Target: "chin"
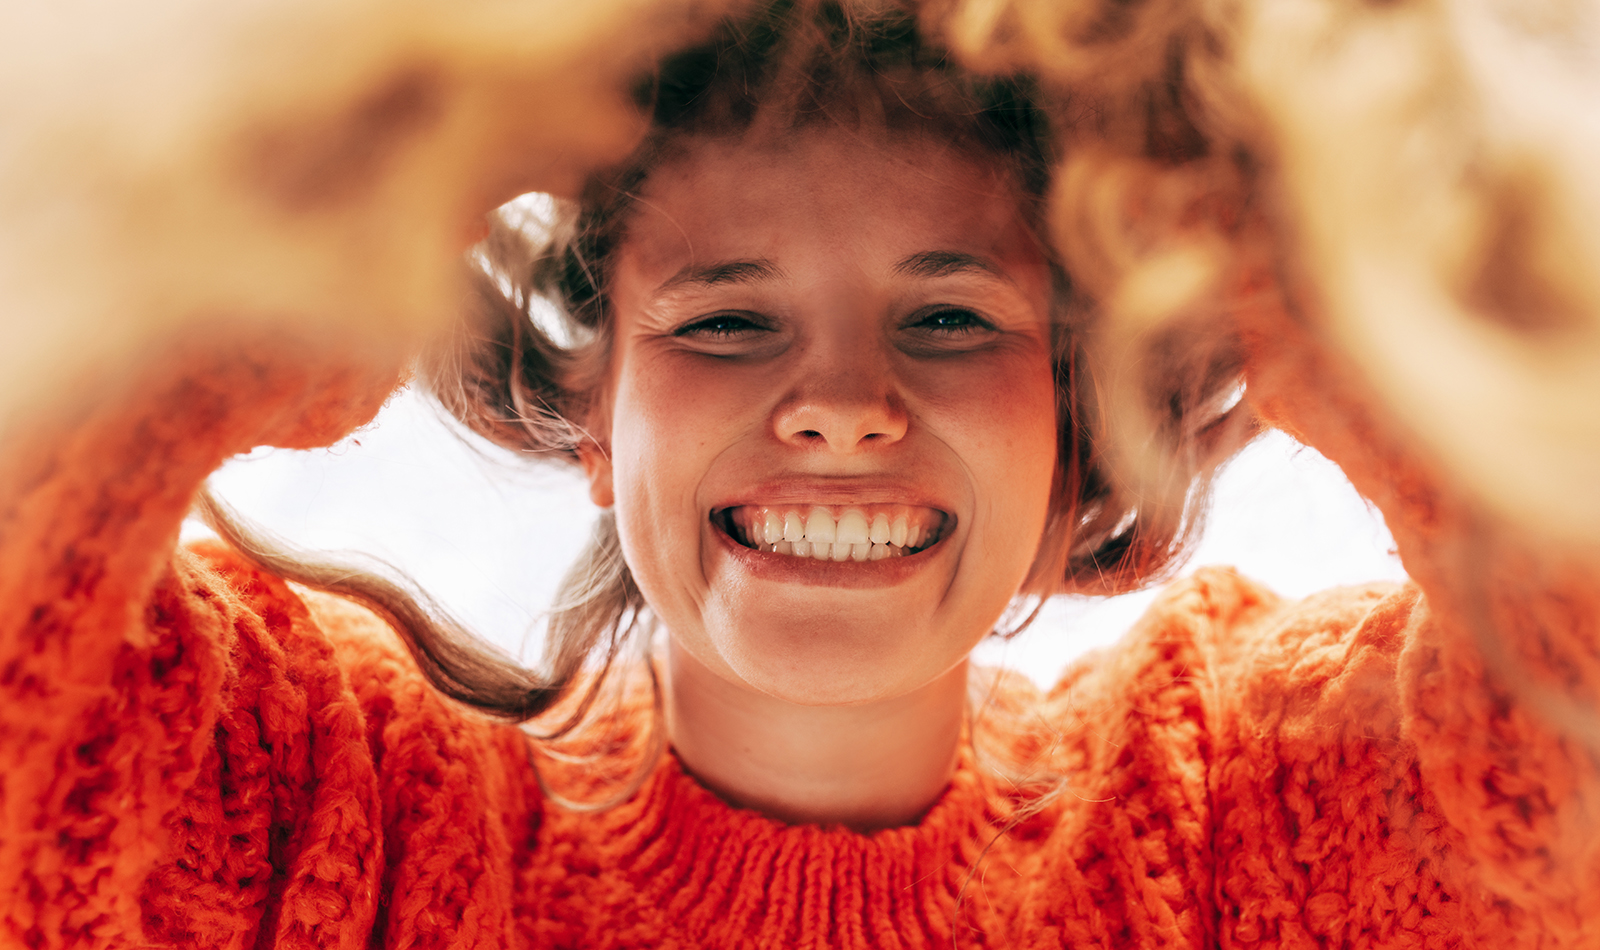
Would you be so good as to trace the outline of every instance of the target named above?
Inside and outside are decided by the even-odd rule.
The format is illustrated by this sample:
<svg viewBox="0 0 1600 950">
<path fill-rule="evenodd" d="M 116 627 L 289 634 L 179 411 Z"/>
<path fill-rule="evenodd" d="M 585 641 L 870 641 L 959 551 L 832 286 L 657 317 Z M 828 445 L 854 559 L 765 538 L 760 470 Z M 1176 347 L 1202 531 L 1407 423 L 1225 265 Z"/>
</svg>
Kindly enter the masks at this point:
<svg viewBox="0 0 1600 950">
<path fill-rule="evenodd" d="M 942 637 L 930 635 L 932 624 L 908 620 L 905 612 L 880 602 L 876 609 L 829 610 L 765 609 L 725 617 L 728 622 L 711 624 L 707 634 L 716 651 L 745 685 L 775 698 L 802 705 L 855 705 L 890 699 L 912 692 L 939 676 L 966 655 L 967 650 L 953 642 L 941 650 Z"/>
</svg>

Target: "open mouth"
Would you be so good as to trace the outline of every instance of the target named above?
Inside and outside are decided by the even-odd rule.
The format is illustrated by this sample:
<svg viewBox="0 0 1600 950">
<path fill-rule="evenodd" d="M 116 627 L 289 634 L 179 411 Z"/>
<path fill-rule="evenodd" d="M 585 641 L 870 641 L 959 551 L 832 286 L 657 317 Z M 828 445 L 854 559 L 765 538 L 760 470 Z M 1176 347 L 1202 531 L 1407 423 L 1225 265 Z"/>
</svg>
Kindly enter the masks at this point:
<svg viewBox="0 0 1600 950">
<path fill-rule="evenodd" d="M 882 560 L 915 554 L 938 543 L 954 519 L 938 509 L 904 505 L 792 506 L 763 506 L 743 505 L 711 511 L 712 521 L 738 543 L 749 549 L 781 555 L 837 562 Z"/>
</svg>

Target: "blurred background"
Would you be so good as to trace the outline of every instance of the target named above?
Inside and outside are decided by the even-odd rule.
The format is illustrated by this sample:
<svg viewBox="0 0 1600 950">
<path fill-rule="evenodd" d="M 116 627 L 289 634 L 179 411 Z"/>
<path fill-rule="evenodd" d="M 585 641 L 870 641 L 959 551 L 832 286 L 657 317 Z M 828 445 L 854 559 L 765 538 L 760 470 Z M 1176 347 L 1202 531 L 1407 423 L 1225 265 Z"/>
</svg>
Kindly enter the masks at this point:
<svg viewBox="0 0 1600 950">
<path fill-rule="evenodd" d="M 560 581 L 587 538 L 596 511 L 576 470 L 532 462 L 459 432 L 429 400 L 408 389 L 397 394 L 372 424 L 332 447 L 306 451 L 263 448 L 229 462 L 211 479 L 218 493 L 250 520 L 303 549 L 355 552 L 380 559 L 409 575 L 468 627 L 526 663 L 537 661 L 542 620 Z M 1331 586 L 1405 577 L 1380 513 L 1363 501 L 1332 462 L 1274 430 L 1247 447 L 1220 475 L 1206 532 L 1183 574 L 1205 565 L 1230 565 L 1288 597 L 1300 597 Z M 1072 658 L 1120 638 L 1156 596 L 1155 590 L 1109 598 L 1063 597 L 1053 598 L 1030 629 L 1008 642 L 990 638 L 976 651 L 979 662 L 1013 668 L 1046 686 Z M 186 539 L 207 536 L 209 529 L 191 520 L 184 529 Z"/>
</svg>

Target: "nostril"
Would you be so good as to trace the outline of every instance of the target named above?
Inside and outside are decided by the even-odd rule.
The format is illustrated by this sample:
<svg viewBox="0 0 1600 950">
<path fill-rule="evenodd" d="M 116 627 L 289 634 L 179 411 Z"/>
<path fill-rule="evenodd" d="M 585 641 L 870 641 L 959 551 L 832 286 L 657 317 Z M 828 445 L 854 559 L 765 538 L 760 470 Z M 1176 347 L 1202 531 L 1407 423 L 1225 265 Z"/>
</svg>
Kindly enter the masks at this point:
<svg viewBox="0 0 1600 950">
<path fill-rule="evenodd" d="M 822 434 L 818 430 L 807 429 L 799 433 L 801 436 L 812 439 L 822 438 Z"/>
</svg>

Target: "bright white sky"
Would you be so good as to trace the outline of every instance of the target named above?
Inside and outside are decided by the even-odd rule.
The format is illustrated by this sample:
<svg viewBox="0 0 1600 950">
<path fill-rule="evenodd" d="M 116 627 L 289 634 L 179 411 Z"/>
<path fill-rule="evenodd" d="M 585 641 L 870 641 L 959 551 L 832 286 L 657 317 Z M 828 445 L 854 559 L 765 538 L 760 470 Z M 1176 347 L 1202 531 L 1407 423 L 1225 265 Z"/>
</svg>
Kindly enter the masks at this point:
<svg viewBox="0 0 1600 950">
<path fill-rule="evenodd" d="M 263 449 L 227 463 L 212 479 L 219 494 L 249 518 L 302 548 L 355 551 L 381 558 L 406 572 L 473 630 L 529 663 L 537 659 L 539 618 L 587 536 L 595 511 L 579 476 L 548 465 L 531 464 L 492 447 L 470 447 L 443 422 L 428 401 L 408 391 L 397 396 L 372 425 L 332 448 L 307 451 Z M 1260 439 L 1233 461 L 1218 481 L 1209 528 L 1185 573 L 1205 564 L 1229 564 L 1287 596 L 1298 597 L 1335 585 L 1405 577 L 1380 515 L 1363 501 L 1330 461 L 1275 431 Z M 1149 591 L 1113 598 L 1056 598 L 1028 631 L 1009 643 L 986 641 L 978 650 L 979 662 L 1012 666 L 1045 686 L 1072 657 L 1118 639 L 1156 595 Z M 190 524 L 185 537 L 202 535 L 206 529 Z"/>
</svg>

